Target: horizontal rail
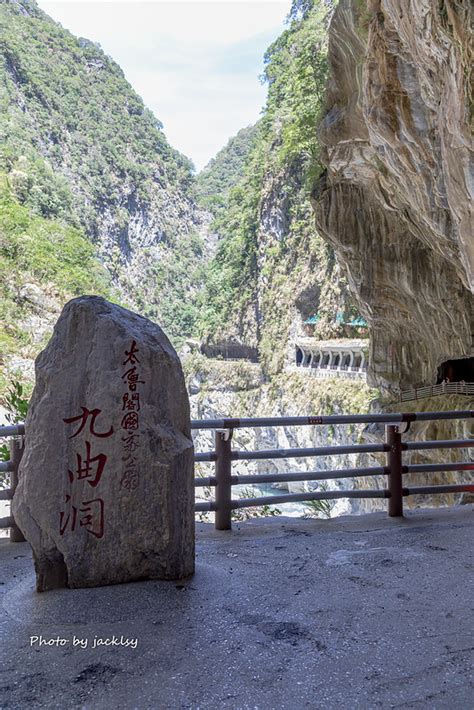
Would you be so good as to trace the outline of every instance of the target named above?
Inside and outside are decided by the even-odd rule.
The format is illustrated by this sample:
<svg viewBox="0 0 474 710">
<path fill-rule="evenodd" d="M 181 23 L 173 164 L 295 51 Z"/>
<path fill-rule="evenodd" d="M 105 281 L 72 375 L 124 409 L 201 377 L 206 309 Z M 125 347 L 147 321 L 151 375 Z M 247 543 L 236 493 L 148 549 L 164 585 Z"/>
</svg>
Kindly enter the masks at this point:
<svg viewBox="0 0 474 710">
<path fill-rule="evenodd" d="M 215 512 L 216 508 L 214 501 L 208 501 L 206 502 L 201 502 L 195 503 L 195 504 L 194 508 L 195 512 Z"/>
<path fill-rule="evenodd" d="M 321 481 L 333 479 L 355 478 L 360 476 L 383 475 L 388 471 L 383 467 L 368 467 L 368 468 L 302 472 L 295 472 L 279 474 L 268 474 L 240 475 L 236 477 L 236 485 L 247 484 L 297 482 L 312 481 Z M 234 486 L 234 480 L 232 482 Z"/>
<path fill-rule="evenodd" d="M 196 463 L 203 462 L 215 462 L 217 459 L 217 455 L 214 450 L 213 452 L 198 452 L 194 454 L 194 460 Z"/>
<path fill-rule="evenodd" d="M 294 449 L 276 449 L 252 451 L 231 451 L 230 460 L 258 460 L 275 459 L 300 458 L 355 453 L 380 453 L 387 452 L 388 448 L 386 444 L 369 444 L 365 445 L 337 446 Z"/>
<path fill-rule="evenodd" d="M 276 449 L 251 452 L 234 450 L 231 455 L 231 460 L 254 460 L 284 458 L 293 458 L 358 453 L 383 453 L 389 451 L 386 444 L 377 444 L 357 445 L 348 446 L 341 446 L 293 449 Z M 468 448 L 474 448 L 474 438 L 464 440 L 448 440 L 417 442 L 405 442 L 401 444 L 402 450 L 416 450 Z M 194 458 L 195 462 L 212 462 L 217 460 L 217 452 L 197 452 Z"/>
<path fill-rule="evenodd" d="M 217 485 L 217 480 L 215 476 L 211 476 L 203 477 L 199 477 L 194 479 L 194 486 L 195 488 L 202 487 L 212 487 L 216 485 Z"/>
<path fill-rule="evenodd" d="M 25 427 L 23 423 L 18 423 L 20 424 L 12 425 L 0 426 L 0 437 L 7 437 L 19 435 L 25 435 Z"/>
<path fill-rule="evenodd" d="M 381 498 L 390 498 L 390 493 L 388 489 L 368 489 L 366 490 L 339 490 L 319 492 L 306 492 L 295 494 L 287 494 L 267 496 L 259 496 L 251 498 L 232 499 L 230 503 L 231 510 L 251 507 L 257 507 L 295 502 L 303 502 L 315 500 L 328 500 L 344 498 L 360 499 Z M 454 484 L 450 485 L 403 487 L 403 497 L 418 494 L 432 494 L 470 492 L 474 492 L 474 484 Z M 215 512 L 217 507 L 215 501 L 197 502 L 195 506 L 195 512 Z"/>
<path fill-rule="evenodd" d="M 289 494 L 270 496 L 261 496 L 254 498 L 233 499 L 231 502 L 231 508 L 236 509 L 255 506 L 272 505 L 289 502 L 301 502 L 313 500 L 326 500 L 344 498 L 355 498 L 359 499 L 372 498 L 389 498 L 389 491 L 385 489 L 366 490 L 346 490 L 315 492 L 308 492 L 297 494 Z"/>
<path fill-rule="evenodd" d="M 459 411 L 375 414 L 369 415 L 334 415 L 302 417 L 303 416 L 287 417 L 241 418 L 231 418 L 196 420 L 191 420 L 191 429 L 196 430 L 242 428 L 252 428 L 286 426 L 306 426 L 340 424 L 399 423 L 417 421 L 428 421 L 458 419 L 468 419 L 474 417 L 474 410 L 461 410 Z M 25 434 L 25 426 L 22 422 L 15 425 L 0 426 L 0 437 L 5 437 Z"/>
<path fill-rule="evenodd" d="M 308 426 L 312 425 L 388 423 L 393 424 L 416 421 L 427 421 L 461 419 L 468 419 L 474 417 L 474 410 L 457 411 L 377 414 L 367 415 L 334 415 L 302 417 L 303 416 L 289 417 L 239 418 L 231 418 L 196 420 L 191 420 L 191 429 L 195 430 L 218 429 L 251 428 L 285 426 Z"/>
<path fill-rule="evenodd" d="M 15 523 L 14 522 L 14 518 L 10 516 L 7 517 L 1 518 L 0 519 L 0 529 L 10 528 L 14 527 Z"/>
<path fill-rule="evenodd" d="M 402 450 L 419 450 L 452 448 L 474 448 L 474 437 L 473 439 L 457 440 L 446 440 L 406 442 L 402 443 Z"/>
<path fill-rule="evenodd" d="M 456 462 L 458 463 L 435 464 L 424 464 L 404 465 L 402 468 L 402 474 L 417 473 L 437 472 L 454 471 L 466 471 L 474 470 L 474 462 Z"/>
<path fill-rule="evenodd" d="M 363 476 L 383 475 L 388 473 L 387 467 L 369 467 L 365 468 L 360 468 L 320 471 L 298 472 L 291 472 L 279 474 L 231 475 L 231 485 L 270 483 L 298 482 L 311 481 L 317 481 L 335 479 L 352 478 Z M 217 484 L 217 480 L 215 476 L 209 476 L 196 478 L 194 483 L 195 487 L 212 487 Z"/>
<path fill-rule="evenodd" d="M 436 494 L 456 492 L 474 492 L 474 484 L 454 484 L 450 485 L 422 486 L 403 488 L 403 495 L 406 496 L 418 494 Z"/>
</svg>

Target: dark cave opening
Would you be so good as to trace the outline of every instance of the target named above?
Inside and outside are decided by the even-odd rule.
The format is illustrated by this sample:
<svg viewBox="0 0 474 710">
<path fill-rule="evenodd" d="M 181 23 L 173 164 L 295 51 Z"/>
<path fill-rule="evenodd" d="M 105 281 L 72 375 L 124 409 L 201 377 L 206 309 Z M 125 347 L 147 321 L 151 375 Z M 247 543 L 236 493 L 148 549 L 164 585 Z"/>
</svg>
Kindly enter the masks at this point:
<svg viewBox="0 0 474 710">
<path fill-rule="evenodd" d="M 463 381 L 468 382 L 474 382 L 474 357 L 458 359 L 449 360 L 441 364 L 438 369 L 437 384 L 439 384 L 447 380 L 450 382 L 459 382 Z"/>
</svg>

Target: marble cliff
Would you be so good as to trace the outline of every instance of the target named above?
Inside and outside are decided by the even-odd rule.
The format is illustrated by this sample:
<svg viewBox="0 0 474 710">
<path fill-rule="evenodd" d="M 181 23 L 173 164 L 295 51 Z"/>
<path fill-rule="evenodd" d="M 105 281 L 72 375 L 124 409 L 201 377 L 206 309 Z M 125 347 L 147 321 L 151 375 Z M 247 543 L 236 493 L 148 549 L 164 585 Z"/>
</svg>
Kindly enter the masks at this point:
<svg viewBox="0 0 474 710">
<path fill-rule="evenodd" d="M 474 356 L 472 337 L 473 328 L 474 250 L 469 173 L 472 157 L 472 86 L 469 82 L 469 69 L 472 62 L 471 7 L 469 0 L 341 0 L 331 23 L 329 45 L 330 74 L 325 114 L 320 129 L 325 169 L 315 185 L 312 196 L 318 228 L 335 249 L 371 329 L 371 383 L 395 394 L 399 388 L 435 382 L 438 365 L 447 360 Z"/>
</svg>

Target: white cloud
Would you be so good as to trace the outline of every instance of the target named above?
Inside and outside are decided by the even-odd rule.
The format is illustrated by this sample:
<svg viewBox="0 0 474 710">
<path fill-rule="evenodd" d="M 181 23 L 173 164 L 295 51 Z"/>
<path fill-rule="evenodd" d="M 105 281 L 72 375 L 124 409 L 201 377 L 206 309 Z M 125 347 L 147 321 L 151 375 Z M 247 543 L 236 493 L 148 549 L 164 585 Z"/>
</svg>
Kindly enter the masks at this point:
<svg viewBox="0 0 474 710">
<path fill-rule="evenodd" d="M 191 0 L 122 2 L 85 0 L 38 0 L 41 8 L 73 33 L 100 43 L 104 50 L 119 63 L 131 84 L 163 123 L 166 134 L 172 145 L 192 158 L 198 168 L 202 167 L 238 129 L 256 121 L 265 99 L 265 89 L 257 79 L 263 68 L 263 52 L 283 29 L 283 22 L 292 0 L 256 0 L 251 2 L 235 0 Z"/>
</svg>

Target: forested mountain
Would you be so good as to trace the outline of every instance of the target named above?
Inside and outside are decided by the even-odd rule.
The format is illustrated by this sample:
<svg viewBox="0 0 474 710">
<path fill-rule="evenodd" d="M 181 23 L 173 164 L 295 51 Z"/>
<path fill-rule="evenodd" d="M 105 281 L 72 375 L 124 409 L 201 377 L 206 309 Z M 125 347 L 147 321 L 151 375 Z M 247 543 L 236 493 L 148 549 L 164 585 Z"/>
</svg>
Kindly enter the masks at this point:
<svg viewBox="0 0 474 710">
<path fill-rule="evenodd" d="M 237 184 L 244 175 L 246 162 L 256 143 L 258 132 L 258 123 L 242 129 L 233 137 L 229 141 L 203 169 L 197 176 L 195 193 L 200 204 L 211 211 L 215 215 L 226 207 L 230 192 Z"/>
<path fill-rule="evenodd" d="M 268 97 L 262 118 L 254 129 L 253 139 L 244 164 L 243 175 L 222 204 L 222 194 L 216 189 L 218 208 L 212 228 L 220 237 L 217 252 L 207 272 L 199 324 L 201 334 L 210 341 L 231 339 L 259 347 L 266 369 L 270 372 L 278 371 L 282 366 L 291 335 L 301 328 L 301 321 L 316 313 L 320 317 L 316 331 L 322 337 L 341 334 L 336 315 L 355 311 L 346 286 L 331 249 L 320 237 L 315 227 L 310 195 L 313 182 L 322 170 L 319 160 L 320 149 L 316 128 L 324 103 L 327 68 L 327 30 L 335 3 L 294 0 L 286 31 L 266 51 L 264 78 L 268 85 Z M 212 186 L 219 186 L 222 173 L 222 160 L 215 159 L 206 170 L 207 203 L 212 203 Z"/>
<path fill-rule="evenodd" d="M 197 272 L 203 256 L 204 245 L 200 235 L 203 217 L 191 195 L 193 176 L 191 162 L 170 146 L 158 121 L 127 82 L 120 67 L 95 44 L 82 38 L 76 38 L 41 11 L 33 0 L 0 0 L 0 169 L 7 199 L 48 220 L 55 220 L 73 227 L 93 244 L 98 259 L 104 263 L 123 302 L 160 321 L 174 337 L 192 333 L 194 317 L 190 295 L 197 289 L 200 277 Z M 28 267 L 32 275 L 42 273 L 33 260 Z M 92 278 L 84 290 L 98 289 Z"/>
<path fill-rule="evenodd" d="M 3 208 L 8 211 L 8 226 L 0 226 L 0 253 L 5 274 L 1 310 L 4 351 L 33 353 L 41 338 L 31 330 L 42 317 L 38 297 L 36 306 L 19 294 L 33 286 L 46 289 L 58 304 L 78 292 L 106 293 L 159 322 L 178 345 L 187 337 L 202 337 L 212 342 L 232 339 L 258 348 L 268 373 L 280 370 L 292 337 L 307 317 L 318 313 L 317 335 L 327 336 L 341 333 L 335 315 L 353 309 L 332 251 L 317 233 L 309 197 L 312 181 L 321 170 L 316 127 L 324 101 L 327 66 L 327 30 L 334 3 L 295 0 L 286 29 L 266 52 L 264 78 L 268 85 L 268 100 L 258 124 L 240 130 L 195 179 L 190 161 L 170 146 L 158 121 L 127 82 L 120 67 L 95 44 L 72 35 L 41 11 L 33 0 L 0 0 L 0 166 Z M 30 251 L 26 262 L 9 244 L 14 233 L 43 247 Z M 78 258 L 78 267 L 89 263 L 89 281 L 69 260 L 86 249 L 88 258 Z M 218 237 L 217 253 L 208 264 L 208 232 Z M 63 277 L 47 263 L 50 252 L 63 267 Z M 69 267 L 76 278 L 65 278 Z"/>
</svg>

